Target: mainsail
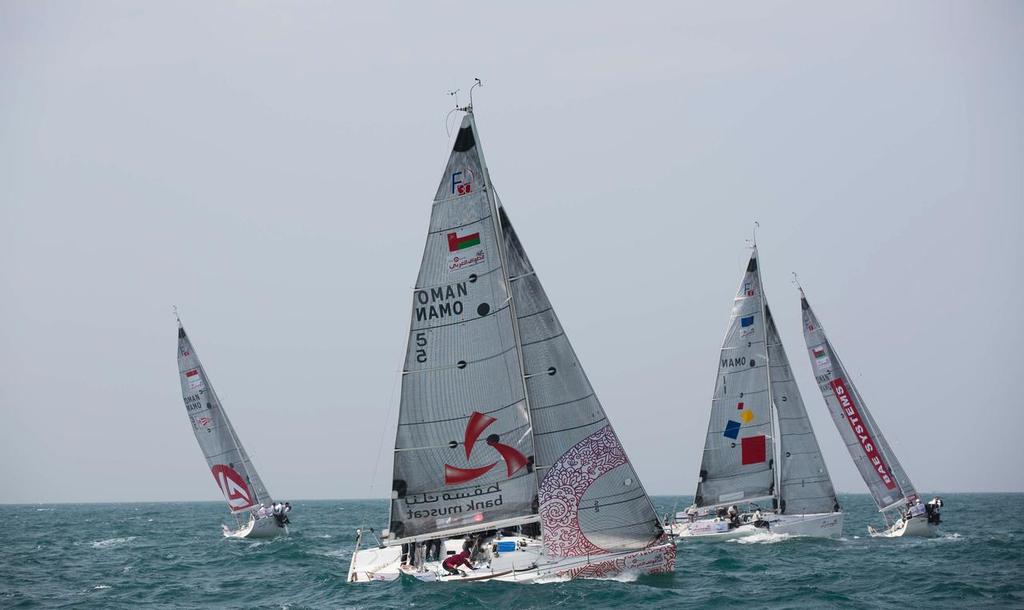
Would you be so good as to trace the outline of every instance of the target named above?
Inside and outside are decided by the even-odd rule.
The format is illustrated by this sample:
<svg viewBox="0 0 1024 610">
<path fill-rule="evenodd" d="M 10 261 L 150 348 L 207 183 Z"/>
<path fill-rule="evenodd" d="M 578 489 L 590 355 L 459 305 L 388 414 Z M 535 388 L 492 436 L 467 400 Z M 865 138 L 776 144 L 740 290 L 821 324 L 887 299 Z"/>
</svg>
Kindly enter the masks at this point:
<svg viewBox="0 0 1024 610">
<path fill-rule="evenodd" d="M 243 447 L 225 412 L 189 338 L 179 321 L 178 340 L 178 362 L 182 392 L 187 412 L 196 437 L 214 477 L 225 498 L 232 513 L 236 513 L 257 508 L 262 504 L 271 504 L 272 500 Z"/>
<path fill-rule="evenodd" d="M 522 351 L 535 440 L 536 466 L 541 477 L 539 501 L 544 548 L 548 557 L 569 557 L 646 548 L 661 538 L 663 531 L 659 518 L 612 427 L 590 383 L 503 207 L 498 207 L 500 224 L 503 235 Z"/>
<path fill-rule="evenodd" d="M 809 514 L 839 511 L 840 507 L 831 480 L 803 402 L 776 325 L 766 301 L 765 314 L 768 325 L 768 354 L 772 395 L 779 434 L 779 512 L 785 514 Z"/>
<path fill-rule="evenodd" d="M 916 500 L 917 493 L 856 389 L 801 289 L 801 304 L 803 316 L 804 336 L 813 370 L 829 411 L 859 471 L 880 510 L 891 508 L 908 500 Z"/>
<path fill-rule="evenodd" d="M 775 498 L 772 411 L 765 336 L 765 310 L 756 247 L 752 253 L 735 299 L 726 336 L 721 350 L 708 430 L 694 503 L 699 507 L 714 507 L 739 502 L 750 502 Z"/>
<path fill-rule="evenodd" d="M 486 526 L 499 527 L 538 520 L 537 477 L 533 469 L 534 447 L 507 273 L 501 251 L 495 208 L 472 114 L 465 115 L 433 203 L 426 244 L 412 300 L 411 324 L 403 373 L 399 419 L 395 446 L 390 525 L 392 543 L 441 535 L 454 535 Z"/>
<path fill-rule="evenodd" d="M 570 557 L 645 548 L 662 537 L 661 523 L 593 391 L 491 184 L 472 113 L 466 113 L 434 201 L 427 242 L 414 295 L 395 450 L 389 544 L 540 521 L 547 557 Z"/>
</svg>

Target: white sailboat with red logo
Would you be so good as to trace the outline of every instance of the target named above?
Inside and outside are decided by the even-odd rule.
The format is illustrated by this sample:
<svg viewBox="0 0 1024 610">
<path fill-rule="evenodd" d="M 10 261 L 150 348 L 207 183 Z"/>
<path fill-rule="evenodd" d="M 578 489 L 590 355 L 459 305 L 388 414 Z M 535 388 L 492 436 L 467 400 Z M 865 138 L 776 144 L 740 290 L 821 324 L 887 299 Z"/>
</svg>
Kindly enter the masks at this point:
<svg viewBox="0 0 1024 610">
<path fill-rule="evenodd" d="M 805 340 L 812 368 L 830 414 L 874 500 L 886 523 L 886 529 L 879 530 L 869 527 L 869 533 L 874 536 L 893 537 L 915 536 L 930 537 L 937 535 L 942 500 L 937 497 L 926 503 L 922 502 L 916 490 L 863 400 L 811 307 L 801 286 L 800 291 Z"/>
<path fill-rule="evenodd" d="M 278 509 L 278 515 L 274 515 L 274 503 L 241 443 L 211 384 L 194 348 L 179 319 L 178 324 L 178 362 L 182 393 L 190 423 L 216 483 L 223 494 L 231 514 L 235 516 L 236 524 L 234 529 L 222 524 L 223 535 L 230 538 L 266 538 L 287 534 L 287 517 Z"/>
<path fill-rule="evenodd" d="M 714 540 L 738 538 L 764 533 L 817 537 L 840 537 L 843 515 L 778 331 L 764 293 L 757 250 L 755 244 L 734 300 L 730 322 L 721 350 L 710 418 L 694 503 L 688 510 L 675 514 L 670 530 L 679 537 Z"/>
<path fill-rule="evenodd" d="M 380 532 L 360 530 L 348 574 L 349 582 L 392 580 L 404 574 L 424 581 L 494 580 L 524 582 L 673 571 L 676 552 L 588 380 L 491 183 L 470 104 L 465 113 L 433 204 L 425 249 L 412 299 L 413 303 L 394 452 L 389 527 Z"/>
</svg>

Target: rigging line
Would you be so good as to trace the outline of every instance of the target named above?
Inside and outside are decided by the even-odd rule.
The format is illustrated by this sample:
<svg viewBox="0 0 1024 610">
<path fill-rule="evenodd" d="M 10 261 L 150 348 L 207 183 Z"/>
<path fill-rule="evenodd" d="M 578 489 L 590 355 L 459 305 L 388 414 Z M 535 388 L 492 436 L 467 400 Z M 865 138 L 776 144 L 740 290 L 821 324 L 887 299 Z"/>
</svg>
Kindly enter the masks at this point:
<svg viewBox="0 0 1024 610">
<path fill-rule="evenodd" d="M 444 283 L 421 286 L 416 286 L 411 289 L 415 293 L 421 291 L 428 291 L 435 288 L 444 287 L 454 284 L 463 283 L 458 281 L 454 282 L 449 281 Z M 500 267 L 495 267 L 479 273 L 475 274 L 478 279 L 500 270 Z M 468 279 L 462 281 L 468 281 Z"/>
<path fill-rule="evenodd" d="M 464 368 L 471 364 L 477 364 L 500 357 L 515 349 L 515 346 L 512 346 L 501 352 L 481 358 L 477 360 L 466 361 L 462 361 L 462 367 L 459 363 L 424 369 L 408 370 L 401 371 L 403 375 L 417 373 L 433 372 L 455 368 Z"/>
<path fill-rule="evenodd" d="M 603 417 L 601 418 L 581 425 L 560 429 L 543 432 L 534 432 L 535 436 L 540 436 L 559 433 L 579 429 L 609 421 L 607 417 Z"/>
<path fill-rule="evenodd" d="M 397 453 L 402 452 L 436 449 L 448 449 L 453 448 L 450 443 L 442 445 L 434 446 L 406 447 L 396 447 L 394 451 Z M 517 431 L 529 428 L 531 424 L 527 423 L 508 430 L 499 434 L 499 436 L 510 435 Z M 456 446 L 454 447 L 465 446 L 465 442 L 454 441 Z"/>
<path fill-rule="evenodd" d="M 546 308 L 529 314 L 519 315 L 518 318 L 521 321 L 527 318 L 545 313 L 552 311 L 553 307 L 550 306 Z"/>
<path fill-rule="evenodd" d="M 387 405 L 385 409 L 385 420 L 382 426 L 378 444 L 378 449 L 371 477 L 370 488 L 372 498 L 376 485 L 376 478 L 379 470 L 379 466 L 383 452 L 385 434 L 390 427 L 390 423 L 392 415 L 397 409 L 399 403 L 395 399 L 396 392 L 403 375 L 395 375 Z M 403 338 L 401 349 L 402 353 L 406 349 L 408 340 Z"/>
<path fill-rule="evenodd" d="M 462 415 L 457 417 L 433 420 L 398 423 L 399 426 L 408 426 L 423 425 L 448 422 L 453 421 L 466 420 L 470 416 Z M 487 415 L 522 404 L 524 400 L 520 399 L 515 402 L 489 411 L 481 411 L 482 414 Z"/>
<path fill-rule="evenodd" d="M 582 503 L 578 506 L 578 511 L 587 510 L 593 510 L 597 512 L 604 508 L 638 500 L 643 499 L 643 492 L 640 495 L 636 495 L 630 498 L 613 502 L 604 503 L 598 502 L 597 506 L 589 505 L 591 506 L 586 506 Z M 583 502 L 590 502 L 592 498 L 588 498 Z"/>
<path fill-rule="evenodd" d="M 524 347 L 552 340 L 564 336 L 565 332 L 564 331 L 555 335 L 541 339 L 536 340 L 522 343 L 522 347 Z"/>
<path fill-rule="evenodd" d="M 649 521 L 644 521 L 627 524 L 619 524 L 607 527 L 601 528 L 588 529 L 587 532 L 590 533 L 594 533 L 618 529 L 622 529 L 645 525 L 651 522 Z M 619 548 L 624 548 L 625 545 L 619 545 L 618 549 Z"/>
<path fill-rule="evenodd" d="M 477 220 L 470 221 L 466 223 L 443 229 L 439 229 L 431 231 L 428 231 L 428 235 L 432 235 L 436 234 L 443 233 L 457 229 L 463 228 L 470 225 L 478 223 L 491 218 L 491 214 L 489 214 Z"/>
<path fill-rule="evenodd" d="M 513 281 L 525 278 L 536 275 L 535 269 L 529 271 L 516 276 L 510 276 L 508 281 Z"/>
<path fill-rule="evenodd" d="M 537 410 L 553 408 L 562 406 L 582 401 L 595 396 L 595 392 L 592 391 L 585 396 L 578 398 L 548 405 L 532 407 L 532 410 Z"/>
</svg>

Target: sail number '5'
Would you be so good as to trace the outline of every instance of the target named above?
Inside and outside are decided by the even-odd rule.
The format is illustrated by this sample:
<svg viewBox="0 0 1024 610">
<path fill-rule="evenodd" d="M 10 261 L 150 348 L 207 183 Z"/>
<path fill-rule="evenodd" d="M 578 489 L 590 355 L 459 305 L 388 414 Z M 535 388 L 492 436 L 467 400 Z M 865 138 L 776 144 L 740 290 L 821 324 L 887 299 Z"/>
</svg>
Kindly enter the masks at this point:
<svg viewBox="0 0 1024 610">
<path fill-rule="evenodd" d="M 422 332 L 416 332 L 416 344 L 418 348 L 416 351 L 416 361 L 419 363 L 425 363 L 427 360 L 426 350 L 424 349 L 427 344 L 426 333 Z"/>
</svg>

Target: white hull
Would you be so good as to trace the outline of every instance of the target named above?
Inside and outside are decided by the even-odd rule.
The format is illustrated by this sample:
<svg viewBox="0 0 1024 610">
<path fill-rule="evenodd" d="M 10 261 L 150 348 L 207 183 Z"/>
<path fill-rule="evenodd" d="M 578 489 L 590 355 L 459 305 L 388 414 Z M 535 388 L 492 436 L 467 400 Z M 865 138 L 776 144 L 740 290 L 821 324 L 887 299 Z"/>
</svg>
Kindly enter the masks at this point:
<svg viewBox="0 0 1024 610">
<path fill-rule="evenodd" d="M 251 539 L 260 539 L 271 538 L 282 535 L 288 535 L 288 530 L 287 525 L 282 526 L 277 524 L 277 520 L 272 517 L 259 519 L 250 518 L 247 524 L 236 530 L 231 530 L 226 526 L 222 526 L 223 530 L 223 535 L 228 538 Z"/>
<path fill-rule="evenodd" d="M 484 566 L 471 570 L 464 568 L 459 574 L 451 575 L 442 566 L 440 561 L 424 562 L 421 568 L 401 565 L 401 547 L 355 549 L 348 575 L 348 582 L 392 581 L 404 574 L 425 582 L 453 582 L 494 581 L 527 583 L 611 576 L 624 573 L 644 574 L 674 571 L 676 549 L 673 543 L 665 543 L 639 551 L 550 559 L 543 555 L 543 548 L 539 539 L 518 536 L 502 538 L 498 541 L 515 541 L 518 549 L 489 557 Z M 462 539 L 446 540 L 441 559 L 462 549 Z"/>
<path fill-rule="evenodd" d="M 836 538 L 842 535 L 843 512 L 796 515 L 782 515 L 766 514 L 769 527 L 755 527 L 751 522 L 729 529 L 726 521 L 715 519 L 707 519 L 690 522 L 673 522 L 668 530 L 681 541 L 685 539 L 716 540 L 729 540 L 767 533 L 809 537 Z"/>
<path fill-rule="evenodd" d="M 868 527 L 869 534 L 874 537 L 934 537 L 938 535 L 938 524 L 928 523 L 927 518 L 923 517 L 916 517 L 906 520 L 902 517 L 886 529 L 881 531 Z"/>
</svg>

